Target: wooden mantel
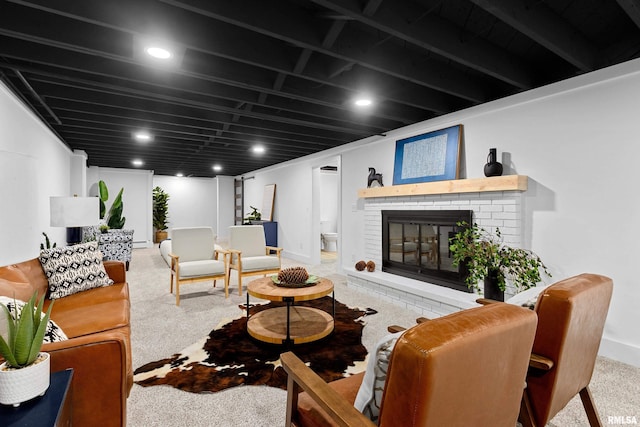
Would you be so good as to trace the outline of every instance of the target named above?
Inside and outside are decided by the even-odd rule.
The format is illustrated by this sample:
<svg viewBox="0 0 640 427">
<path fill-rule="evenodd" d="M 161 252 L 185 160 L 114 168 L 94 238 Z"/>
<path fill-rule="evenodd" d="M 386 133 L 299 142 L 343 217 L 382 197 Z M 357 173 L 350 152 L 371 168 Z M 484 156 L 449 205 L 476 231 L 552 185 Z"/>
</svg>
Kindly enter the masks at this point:
<svg viewBox="0 0 640 427">
<path fill-rule="evenodd" d="M 410 184 L 398 185 L 383 187 L 375 187 L 358 190 L 358 197 L 363 198 L 409 196 L 481 192 L 506 191 L 526 191 L 528 184 L 528 177 L 525 175 L 509 175 L 505 176 L 452 180 Z"/>
</svg>

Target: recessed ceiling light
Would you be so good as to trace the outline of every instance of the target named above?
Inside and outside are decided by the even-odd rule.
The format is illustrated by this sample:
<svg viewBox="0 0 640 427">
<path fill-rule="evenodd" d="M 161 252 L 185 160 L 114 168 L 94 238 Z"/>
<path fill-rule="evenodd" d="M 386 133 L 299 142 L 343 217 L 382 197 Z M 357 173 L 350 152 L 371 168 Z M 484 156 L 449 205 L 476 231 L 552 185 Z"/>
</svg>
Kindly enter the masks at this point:
<svg viewBox="0 0 640 427">
<path fill-rule="evenodd" d="M 132 159 L 132 164 L 135 166 L 141 166 L 145 163 L 142 160 L 138 159 L 134 159 L 133 161 Z"/>
<path fill-rule="evenodd" d="M 213 166 L 212 169 L 217 172 L 222 170 L 222 166 L 217 164 Z"/>
<path fill-rule="evenodd" d="M 151 140 L 151 136 L 149 133 L 142 131 L 135 133 L 134 136 L 135 139 L 142 142 L 146 142 Z"/>
<path fill-rule="evenodd" d="M 254 153 L 261 154 L 265 152 L 266 151 L 264 146 L 260 145 L 257 145 L 253 147 L 252 150 Z"/>
<path fill-rule="evenodd" d="M 372 100 L 367 98 L 362 98 L 358 99 L 354 102 L 356 106 L 365 107 L 365 106 L 369 106 L 372 104 Z"/>
<path fill-rule="evenodd" d="M 166 49 L 159 47 L 155 46 L 153 47 L 149 47 L 144 50 L 151 56 L 155 58 L 162 59 L 168 59 L 172 56 L 171 52 Z"/>
</svg>

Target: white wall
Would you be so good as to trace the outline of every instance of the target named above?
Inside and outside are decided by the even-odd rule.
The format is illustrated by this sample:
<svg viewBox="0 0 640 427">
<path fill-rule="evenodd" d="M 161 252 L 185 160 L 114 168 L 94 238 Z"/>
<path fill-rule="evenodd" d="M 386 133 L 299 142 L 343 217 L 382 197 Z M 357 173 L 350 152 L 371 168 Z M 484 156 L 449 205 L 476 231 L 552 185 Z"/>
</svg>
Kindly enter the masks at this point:
<svg viewBox="0 0 640 427">
<path fill-rule="evenodd" d="M 46 232 L 53 241 L 63 245 L 66 241 L 66 232 L 64 228 L 50 227 L 49 196 L 71 196 L 70 181 L 70 173 L 71 151 L 27 108 L 0 81 L 0 266 L 33 258 L 39 255 L 39 245 L 43 240 L 41 233 Z"/>
<path fill-rule="evenodd" d="M 225 176 L 217 176 L 215 179 L 217 183 L 217 204 L 218 208 L 216 225 L 214 229 L 217 233 L 219 241 L 228 241 L 229 237 L 229 227 L 234 225 L 234 204 L 235 200 L 234 187 L 234 181 L 233 177 Z"/>
<path fill-rule="evenodd" d="M 386 186 L 392 184 L 395 140 L 458 124 L 464 124 L 463 170 L 468 178 L 481 177 L 489 148 L 497 147 L 499 158 L 507 159 L 505 172 L 529 175 L 529 190 L 525 193 L 523 225 L 525 229 L 524 246 L 536 251 L 548 265 L 556 281 L 583 272 L 593 272 L 613 277 L 614 292 L 600 353 L 628 363 L 640 365 L 640 335 L 637 330 L 640 295 L 635 264 L 640 257 L 637 220 L 640 216 L 640 198 L 636 197 L 634 172 L 640 153 L 639 134 L 637 114 L 640 109 L 640 60 L 636 60 L 389 132 L 386 137 L 374 137 L 301 159 L 250 173 L 257 178 L 247 184 L 253 187 L 276 182 L 279 230 L 283 238 L 278 241 L 288 256 L 310 259 L 311 228 L 308 223 L 312 191 L 311 170 L 323 156 L 339 153 L 342 159 L 341 258 L 343 265 L 350 265 L 364 253 L 362 201 L 357 198 L 357 189 L 365 187 L 369 166 L 383 174 Z M 247 191 L 245 204 L 258 203 L 260 191 Z"/>
<path fill-rule="evenodd" d="M 217 194 L 217 183 L 215 179 L 211 178 L 180 177 L 166 176 L 154 176 L 153 181 L 153 187 L 160 186 L 163 190 L 169 194 L 169 212 L 168 219 L 169 231 L 175 227 L 209 226 L 216 230 Z"/>
</svg>

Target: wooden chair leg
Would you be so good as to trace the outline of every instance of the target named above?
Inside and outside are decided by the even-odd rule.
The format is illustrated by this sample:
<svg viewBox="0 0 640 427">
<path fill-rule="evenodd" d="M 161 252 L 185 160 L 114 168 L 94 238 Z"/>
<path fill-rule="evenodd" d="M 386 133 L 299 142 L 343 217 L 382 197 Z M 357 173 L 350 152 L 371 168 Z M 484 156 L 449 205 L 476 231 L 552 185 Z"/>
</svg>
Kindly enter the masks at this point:
<svg viewBox="0 0 640 427">
<path fill-rule="evenodd" d="M 240 296 L 242 296 L 242 276 L 241 271 L 238 271 L 238 291 Z"/>
<path fill-rule="evenodd" d="M 589 423 L 591 427 L 603 427 L 597 410 L 594 404 L 592 394 L 587 386 L 579 392 Z"/>
<path fill-rule="evenodd" d="M 174 274 L 172 269 L 170 276 L 170 293 L 173 293 L 173 282 Z"/>
<path fill-rule="evenodd" d="M 518 420 L 522 425 L 522 427 L 536 427 L 536 424 L 534 420 L 530 401 L 527 393 L 525 389 L 521 401 L 521 406 Z"/>
<path fill-rule="evenodd" d="M 295 413 L 297 409 L 298 405 L 298 394 L 302 391 L 300 387 L 294 380 L 290 374 L 288 377 L 287 396 L 286 419 L 285 427 L 292 426 L 295 419 Z"/>
<path fill-rule="evenodd" d="M 176 306 L 179 306 L 180 304 L 180 293 L 179 289 L 180 285 L 179 280 L 180 279 L 176 278 Z"/>
</svg>

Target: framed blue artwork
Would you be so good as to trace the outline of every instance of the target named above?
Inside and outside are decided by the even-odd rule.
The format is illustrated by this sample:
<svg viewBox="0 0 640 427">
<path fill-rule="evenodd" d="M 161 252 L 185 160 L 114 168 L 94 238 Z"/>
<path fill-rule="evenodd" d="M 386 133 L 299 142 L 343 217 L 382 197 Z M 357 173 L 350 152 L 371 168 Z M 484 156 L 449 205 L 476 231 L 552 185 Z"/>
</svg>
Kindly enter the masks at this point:
<svg viewBox="0 0 640 427">
<path fill-rule="evenodd" d="M 394 185 L 426 182 L 459 179 L 459 161 L 462 132 L 462 124 L 403 139 L 396 141 L 395 159 L 393 181 Z"/>
</svg>

